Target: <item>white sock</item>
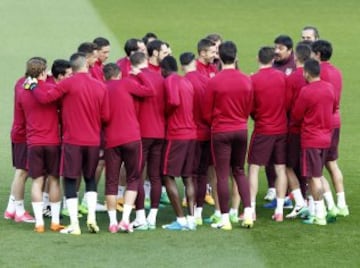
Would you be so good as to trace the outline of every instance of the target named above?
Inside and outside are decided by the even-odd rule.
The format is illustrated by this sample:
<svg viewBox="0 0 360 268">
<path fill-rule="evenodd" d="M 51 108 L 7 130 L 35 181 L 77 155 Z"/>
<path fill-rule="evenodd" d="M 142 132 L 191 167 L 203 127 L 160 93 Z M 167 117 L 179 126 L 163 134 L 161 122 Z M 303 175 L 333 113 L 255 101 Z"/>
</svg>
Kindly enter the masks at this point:
<svg viewBox="0 0 360 268">
<path fill-rule="evenodd" d="M 300 189 L 296 189 L 292 191 L 293 196 L 295 201 L 296 206 L 300 207 L 304 207 L 305 206 L 305 202 Z"/>
<path fill-rule="evenodd" d="M 6 212 L 7 210 L 10 214 L 11 213 L 15 212 L 15 198 L 12 194 L 11 196 L 10 194 L 7 207 Z"/>
<path fill-rule="evenodd" d="M 323 195 L 327 205 L 328 210 L 330 210 L 334 208 L 335 206 L 335 204 L 332 193 L 329 191 L 330 192 L 325 192 Z"/>
<path fill-rule="evenodd" d="M 253 211 L 251 207 L 248 207 L 244 208 L 244 219 L 253 219 L 253 214 L 252 216 Z"/>
<path fill-rule="evenodd" d="M 341 208 L 345 208 L 346 207 L 345 194 L 344 192 L 340 192 L 338 193 L 337 194 L 337 207 L 343 209 Z"/>
<path fill-rule="evenodd" d="M 310 215 L 314 216 L 315 214 L 315 206 L 313 197 L 310 194 L 308 197 L 308 207 Z"/>
<path fill-rule="evenodd" d="M 15 200 L 14 205 L 15 203 L 15 211 L 17 216 L 22 216 L 25 212 L 24 204 L 24 200 Z"/>
<path fill-rule="evenodd" d="M 143 209 L 139 210 L 136 210 L 136 221 L 139 223 L 146 223 L 146 221 L 145 210 Z"/>
<path fill-rule="evenodd" d="M 221 217 L 221 213 L 220 210 L 215 210 L 215 213 L 214 211 L 215 216 L 220 217 Z"/>
<path fill-rule="evenodd" d="M 222 224 L 226 224 L 224 225 L 229 224 L 230 224 L 229 213 L 224 213 L 222 214 L 221 215 L 221 220 Z"/>
<path fill-rule="evenodd" d="M 231 215 L 235 215 L 237 218 L 238 214 L 238 209 L 230 208 L 229 214 Z"/>
<path fill-rule="evenodd" d="M 45 208 L 50 205 L 49 196 L 49 194 L 45 192 L 43 192 L 43 208 Z"/>
<path fill-rule="evenodd" d="M 283 214 L 284 198 L 276 198 L 277 202 L 277 205 L 275 210 L 275 214 L 279 214 L 277 213 Z"/>
<path fill-rule="evenodd" d="M 158 211 L 159 210 L 155 208 L 151 208 L 149 213 L 147 217 L 147 222 L 152 225 L 156 225 L 156 220 Z"/>
<path fill-rule="evenodd" d="M 86 206 L 87 206 L 87 192 L 84 192 L 84 193 L 81 203 L 82 204 Z"/>
<path fill-rule="evenodd" d="M 212 189 L 209 183 L 208 185 L 207 183 L 206 188 L 206 192 L 207 194 L 211 194 Z"/>
<path fill-rule="evenodd" d="M 79 225 L 78 218 L 78 198 L 68 198 L 70 199 L 66 199 L 67 206 L 69 214 L 70 220 L 70 224 L 73 226 L 77 226 Z"/>
<path fill-rule="evenodd" d="M 326 210 L 323 198 L 322 200 L 316 201 L 314 201 L 315 209 L 315 216 L 322 219 L 326 217 Z"/>
<path fill-rule="evenodd" d="M 124 196 L 125 190 L 125 186 L 118 186 L 118 192 L 117 196 L 118 200 L 119 198 L 123 198 Z"/>
<path fill-rule="evenodd" d="M 149 199 L 150 197 L 151 185 L 149 180 L 145 180 L 144 182 L 144 186 L 145 198 Z"/>
<path fill-rule="evenodd" d="M 85 197 L 85 198 L 87 202 L 88 209 L 87 220 L 89 222 L 96 222 L 96 210 L 97 196 L 97 192 L 92 191 L 90 192 L 86 192 Z"/>
<path fill-rule="evenodd" d="M 195 218 L 202 218 L 202 215 L 203 207 L 196 207 L 194 212 Z"/>
<path fill-rule="evenodd" d="M 251 204 L 251 208 L 253 213 L 255 214 L 256 212 L 256 201 L 252 201 Z"/>
<path fill-rule="evenodd" d="M 109 210 L 108 213 L 109 219 L 110 221 L 110 225 L 118 224 L 117 219 L 116 210 Z"/>
<path fill-rule="evenodd" d="M 162 193 L 166 193 L 166 187 L 164 186 L 162 186 Z"/>
<path fill-rule="evenodd" d="M 43 226 L 44 224 L 43 216 L 42 212 L 43 208 L 43 202 L 32 202 L 32 205 L 35 218 L 35 226 Z"/>
<path fill-rule="evenodd" d="M 177 217 L 177 221 L 180 225 L 185 226 L 187 223 L 187 221 L 185 217 Z"/>
<path fill-rule="evenodd" d="M 67 209 L 67 205 L 66 198 L 67 197 L 63 196 L 63 209 Z"/>
<path fill-rule="evenodd" d="M 193 216 L 188 215 L 186 218 L 187 219 L 187 223 L 191 224 L 189 225 L 194 225 L 195 221 L 195 217 Z"/>
<path fill-rule="evenodd" d="M 268 188 L 268 192 L 273 192 L 276 196 L 276 188 Z"/>
<path fill-rule="evenodd" d="M 123 207 L 122 221 L 126 222 L 124 223 L 129 223 L 130 221 L 130 214 L 132 209 L 132 205 L 130 205 L 124 204 Z"/>
<path fill-rule="evenodd" d="M 60 222 L 60 211 L 61 203 L 60 201 L 58 202 L 50 202 L 51 212 L 51 222 L 57 224 L 61 223 Z"/>
</svg>

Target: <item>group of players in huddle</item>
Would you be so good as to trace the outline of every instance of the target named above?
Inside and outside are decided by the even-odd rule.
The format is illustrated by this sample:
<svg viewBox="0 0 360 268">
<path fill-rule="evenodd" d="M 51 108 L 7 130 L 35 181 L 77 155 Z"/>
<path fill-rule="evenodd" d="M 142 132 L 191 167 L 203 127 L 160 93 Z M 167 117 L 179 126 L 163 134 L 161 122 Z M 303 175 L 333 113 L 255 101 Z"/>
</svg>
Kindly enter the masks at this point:
<svg viewBox="0 0 360 268">
<path fill-rule="evenodd" d="M 215 202 L 215 213 L 205 220 L 215 229 L 231 230 L 234 223 L 241 222 L 241 227 L 252 228 L 256 219 L 256 200 L 260 167 L 265 166 L 269 188 L 266 197 L 275 209 L 272 219 L 280 223 L 286 218 L 302 217 L 307 224 L 325 225 L 340 216 L 349 216 L 349 210 L 345 198 L 342 174 L 337 163 L 340 128 L 340 99 L 342 88 L 341 72 L 329 62 L 332 55 L 332 44 L 325 40 L 320 40 L 316 27 L 304 27 L 301 40 L 294 48 L 292 39 L 286 35 L 279 35 L 274 41 L 274 46 L 260 47 L 258 54 L 259 70 L 250 76 L 238 70 L 237 47 L 233 41 L 223 41 L 218 34 L 212 34 L 200 40 L 197 46 L 198 56 L 191 52 L 182 53 L 179 58 L 183 76 L 178 74 L 177 60 L 172 56 L 169 44 L 158 39 L 155 34 L 149 33 L 142 39 L 131 38 L 125 42 L 125 56 L 114 63 L 107 63 L 111 45 L 107 39 L 100 37 L 91 42 L 82 43 L 69 60 L 55 60 L 48 76 L 46 59 L 34 57 L 27 61 L 25 76 L 19 79 L 15 86 L 14 120 L 11 133 L 13 161 L 15 173 L 8 205 L 3 217 L 19 222 L 35 222 L 35 232 L 44 233 L 44 187 L 51 209 L 51 230 L 66 234 L 80 235 L 78 194 L 81 178 L 85 180 L 85 198 L 88 230 L 94 234 L 100 230 L 96 220 L 97 196 L 97 183 L 105 166 L 105 188 L 106 208 L 109 218 L 109 232 L 155 229 L 163 185 L 176 215 L 176 221 L 161 227 L 170 230 L 194 230 L 203 223 L 202 211 L 209 177 Z M 24 208 L 24 187 L 27 176 L 33 177 L 31 195 L 34 218 Z M 64 203 L 70 218 L 70 226 L 60 224 L 61 192 L 59 176 L 63 177 Z M 123 196 L 121 221 L 117 217 L 119 180 L 126 177 L 126 189 Z M 185 216 L 176 181 L 177 176 L 183 179 L 187 216 Z M 144 178 L 150 182 L 150 209 L 146 218 Z M 337 197 L 336 205 L 327 179 L 323 175 L 323 166 L 328 169 Z M 248 120 L 250 116 L 255 123 L 248 149 Z M 295 201 L 294 209 L 284 217 L 284 205 Z M 232 182 L 232 203 L 229 209 L 229 178 Z M 136 218 L 131 223 L 130 214 L 135 206 Z M 248 177 L 245 168 L 246 155 L 248 163 Z M 238 214 L 241 199 L 243 213 Z"/>
</svg>

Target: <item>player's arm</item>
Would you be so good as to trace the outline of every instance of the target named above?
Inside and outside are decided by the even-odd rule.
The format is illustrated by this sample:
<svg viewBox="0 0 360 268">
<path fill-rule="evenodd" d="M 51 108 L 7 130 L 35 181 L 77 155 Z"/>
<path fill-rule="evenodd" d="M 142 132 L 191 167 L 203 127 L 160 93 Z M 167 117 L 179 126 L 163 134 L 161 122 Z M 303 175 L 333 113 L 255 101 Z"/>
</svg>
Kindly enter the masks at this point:
<svg viewBox="0 0 360 268">
<path fill-rule="evenodd" d="M 174 81 L 170 78 L 165 80 L 166 98 L 166 109 L 168 114 L 169 114 L 173 113 L 180 104 L 180 95 L 178 83 L 174 83 Z"/>
<path fill-rule="evenodd" d="M 214 106 L 215 96 L 214 92 L 212 88 L 212 84 L 210 81 L 207 85 L 204 96 L 204 103 L 202 107 L 202 111 L 204 118 L 206 124 L 210 126 L 211 126 L 212 121 L 212 117 Z"/>
<path fill-rule="evenodd" d="M 14 118 L 13 125 L 11 133 L 11 137 L 13 138 L 19 135 L 22 135 L 25 131 L 26 133 L 26 119 L 25 114 L 23 110 L 20 102 L 18 97 L 15 102 L 14 109 Z"/>
<path fill-rule="evenodd" d="M 142 72 L 139 72 L 135 75 L 136 77 L 140 83 L 132 79 L 131 80 L 129 79 L 131 86 L 128 88 L 131 94 L 138 97 L 150 97 L 155 95 L 155 91 L 154 87 L 152 83 Z"/>
<path fill-rule="evenodd" d="M 39 80 L 38 86 L 33 89 L 32 93 L 39 102 L 44 104 L 46 103 L 50 103 L 59 100 L 65 93 L 65 91 L 61 85 L 62 83 L 59 84 L 54 87 L 54 86 L 48 84 L 41 80 Z"/>
<path fill-rule="evenodd" d="M 110 118 L 110 106 L 109 95 L 109 91 L 107 90 L 105 90 L 105 95 L 104 93 L 103 99 L 101 105 L 101 117 L 102 125 L 105 126 L 109 120 Z"/>
<path fill-rule="evenodd" d="M 307 106 L 307 103 L 306 98 L 307 100 L 306 91 L 302 89 L 296 101 L 295 102 L 294 107 L 292 110 L 291 115 L 294 120 L 299 123 L 300 122 L 303 120 Z"/>
</svg>

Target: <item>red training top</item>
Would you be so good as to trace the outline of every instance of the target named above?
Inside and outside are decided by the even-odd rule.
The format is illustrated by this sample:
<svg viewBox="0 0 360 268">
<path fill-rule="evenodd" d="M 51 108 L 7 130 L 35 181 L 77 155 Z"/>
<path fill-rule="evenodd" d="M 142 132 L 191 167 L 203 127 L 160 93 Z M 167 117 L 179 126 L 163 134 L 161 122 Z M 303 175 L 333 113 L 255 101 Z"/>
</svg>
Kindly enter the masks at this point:
<svg viewBox="0 0 360 268">
<path fill-rule="evenodd" d="M 236 69 L 224 69 L 217 74 L 214 78 L 210 79 L 205 92 L 204 103 L 204 118 L 211 127 L 211 132 L 213 133 L 228 132 L 247 129 L 247 124 L 248 118 L 252 109 L 253 97 L 253 92 L 251 80 L 248 76 Z"/>
<path fill-rule="evenodd" d="M 341 124 L 340 113 L 340 102 L 342 90 L 342 75 L 339 69 L 338 69 L 329 62 L 321 62 L 321 66 L 320 77 L 321 79 L 330 83 L 333 85 L 334 89 L 336 104 L 336 112 L 334 113 L 333 120 L 333 128 L 340 128 Z"/>
<path fill-rule="evenodd" d="M 204 64 L 197 59 L 196 62 L 196 67 L 197 71 L 198 71 L 202 74 L 210 78 L 214 77 L 218 71 L 218 70 L 215 64 Z"/>
<path fill-rule="evenodd" d="M 97 79 L 99 81 L 104 82 L 103 68 L 104 66 L 102 62 L 98 59 L 93 66 L 89 68 L 89 72 L 93 78 Z"/>
<path fill-rule="evenodd" d="M 39 103 L 35 97 L 30 90 L 22 89 L 25 91 L 19 95 L 19 101 L 17 102 L 18 108 L 16 109 L 21 109 L 26 123 L 26 129 L 27 143 L 29 146 L 36 145 L 60 145 L 60 133 L 58 115 L 58 107 L 56 102 L 44 104 Z M 36 91 L 45 91 L 48 89 L 45 87 L 40 87 Z M 39 84 L 46 83 L 42 81 L 39 81 Z M 51 87 L 55 87 L 52 84 Z"/>
<path fill-rule="evenodd" d="M 89 73 L 80 72 L 62 81 L 54 87 L 46 91 L 36 89 L 32 91 L 39 102 L 44 103 L 52 102 L 62 97 L 62 112 L 63 134 L 63 142 L 68 144 L 88 146 L 100 146 L 100 131 L 103 123 L 107 122 L 109 117 L 108 96 L 108 92 L 104 84 L 91 77 Z"/>
<path fill-rule="evenodd" d="M 131 69 L 131 63 L 129 58 L 128 57 L 124 57 L 120 59 L 119 59 L 116 63 L 120 69 L 122 78 L 130 76 L 129 75 L 129 73 Z"/>
<path fill-rule="evenodd" d="M 197 140 L 202 141 L 210 140 L 210 128 L 206 123 L 202 112 L 202 108 L 205 92 L 206 87 L 209 80 L 209 78 L 198 71 L 193 71 L 186 73 L 185 78 L 189 80 L 193 86 L 194 90 L 194 106 L 193 110 L 194 114 L 194 118 L 197 128 Z"/>
<path fill-rule="evenodd" d="M 292 117 L 297 121 L 301 122 L 301 148 L 330 148 L 332 128 L 332 117 L 336 109 L 336 105 L 333 86 L 330 83 L 320 80 L 311 83 L 301 89 L 299 96 L 292 111 Z"/>
<path fill-rule="evenodd" d="M 111 80 L 107 82 L 107 86 L 109 94 L 110 117 L 104 131 L 105 135 L 105 148 L 111 148 L 132 142 L 137 141 L 141 139 L 140 128 L 136 110 L 134 97 L 149 97 L 154 95 L 154 90 L 149 81 L 146 75 L 141 72 L 137 76 L 139 80 L 143 82 L 144 85 L 129 77 L 118 80 Z"/>
<path fill-rule="evenodd" d="M 251 115 L 255 122 L 254 129 L 254 133 L 267 135 L 282 134 L 287 133 L 287 126 L 286 107 L 285 103 L 286 99 L 286 79 L 283 73 L 270 67 L 260 69 L 256 74 L 255 72 L 251 77 L 254 92 L 253 107 Z"/>
<path fill-rule="evenodd" d="M 11 135 L 10 133 L 12 143 L 25 143 L 26 141 L 26 129 L 25 118 L 23 117 L 23 113 L 18 104 L 19 98 L 19 97 L 24 91 L 23 84 L 25 80 L 25 77 L 20 77 L 17 81 L 14 88 L 14 107 L 13 118 L 13 122 L 11 130 Z"/>
<path fill-rule="evenodd" d="M 193 111 L 194 91 L 193 87 L 189 81 L 183 77 L 179 76 L 177 73 L 173 73 L 165 79 L 166 109 L 166 118 L 167 122 L 166 139 L 171 140 L 185 140 L 196 139 L 196 126 L 194 120 Z"/>
</svg>

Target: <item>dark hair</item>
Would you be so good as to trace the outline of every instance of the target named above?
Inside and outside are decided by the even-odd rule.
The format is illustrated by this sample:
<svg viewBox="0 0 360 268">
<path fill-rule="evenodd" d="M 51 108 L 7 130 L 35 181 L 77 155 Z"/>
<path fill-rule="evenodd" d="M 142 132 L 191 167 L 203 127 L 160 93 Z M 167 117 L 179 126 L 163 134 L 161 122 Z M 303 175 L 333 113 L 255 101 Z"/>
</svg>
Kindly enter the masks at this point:
<svg viewBox="0 0 360 268">
<path fill-rule="evenodd" d="M 219 54 L 221 61 L 225 64 L 232 64 L 235 62 L 237 53 L 237 48 L 234 42 L 230 41 L 226 41 L 219 45 Z"/>
<path fill-rule="evenodd" d="M 107 81 L 118 76 L 120 72 L 120 70 L 117 64 L 113 63 L 108 63 L 103 67 L 103 71 L 106 82 Z"/>
<path fill-rule="evenodd" d="M 138 50 L 139 49 L 138 44 L 138 42 L 142 42 L 143 41 L 135 38 L 130 38 L 132 39 L 128 39 L 125 44 L 124 47 L 125 52 L 128 57 L 134 52 Z"/>
<path fill-rule="evenodd" d="M 110 42 L 106 39 L 102 37 L 98 37 L 94 39 L 93 42 L 93 43 L 97 45 L 97 49 L 99 50 L 103 47 L 110 46 Z"/>
<path fill-rule="evenodd" d="M 156 34 L 151 32 L 147 32 L 149 33 L 146 33 L 142 39 L 142 40 L 145 44 L 146 45 L 148 44 L 149 40 L 149 39 L 153 38 L 151 39 L 156 39 L 158 38 Z"/>
<path fill-rule="evenodd" d="M 303 31 L 308 30 L 312 30 L 314 33 L 315 39 L 319 39 L 320 35 L 318 29 L 316 27 L 312 26 L 305 26 L 303 29 Z"/>
<path fill-rule="evenodd" d="M 207 50 L 211 47 L 216 45 L 212 40 L 204 38 L 205 39 L 202 39 L 198 42 L 197 47 L 198 53 L 200 53 L 202 51 Z"/>
<path fill-rule="evenodd" d="M 292 37 L 290 37 L 286 35 L 279 35 L 279 36 L 275 38 L 274 43 L 276 44 L 280 44 L 285 46 L 289 49 L 292 49 L 293 47 L 293 42 L 291 38 Z"/>
<path fill-rule="evenodd" d="M 74 71 L 78 71 L 78 70 L 86 65 L 86 54 L 82 52 L 78 52 L 73 54 L 72 54 L 70 58 L 70 64 L 73 70 Z"/>
<path fill-rule="evenodd" d="M 214 43 L 219 41 L 221 42 L 223 41 L 222 37 L 218 34 L 216 33 L 212 33 L 214 34 L 210 34 L 205 37 L 205 38 L 210 40 L 214 42 Z"/>
<path fill-rule="evenodd" d="M 161 47 L 164 43 L 160 40 L 154 40 L 148 43 L 147 44 L 147 49 L 148 55 L 149 57 L 153 56 L 153 54 L 154 50 L 159 51 L 161 50 Z"/>
<path fill-rule="evenodd" d="M 309 59 L 305 61 L 304 66 L 304 71 L 308 73 L 311 77 L 319 77 L 320 73 L 320 65 L 318 61 L 314 59 Z"/>
<path fill-rule="evenodd" d="M 146 55 L 142 52 L 137 52 L 139 51 L 132 53 L 130 56 L 130 61 L 132 66 L 137 66 L 145 61 L 146 61 Z"/>
<path fill-rule="evenodd" d="M 53 77 L 57 79 L 59 76 L 60 75 L 65 75 L 67 69 L 71 68 L 71 65 L 69 61 L 68 60 L 58 59 L 54 61 L 52 65 L 51 72 L 53 76 Z"/>
<path fill-rule="evenodd" d="M 299 42 L 296 47 L 295 49 L 295 53 L 296 57 L 299 61 L 299 62 L 303 63 L 311 57 L 311 49 L 310 45 L 307 44 L 303 42 Z"/>
<path fill-rule="evenodd" d="M 80 52 L 85 53 L 86 56 L 88 56 L 88 55 L 93 53 L 96 49 L 97 51 L 97 45 L 95 43 L 89 42 L 85 42 L 81 44 L 80 44 L 77 51 Z"/>
<path fill-rule="evenodd" d="M 267 64 L 271 63 L 274 58 L 275 52 L 273 47 L 265 46 L 267 47 L 262 47 L 259 49 L 258 56 L 259 62 L 262 64 Z"/>
<path fill-rule="evenodd" d="M 318 40 L 314 42 L 313 42 L 311 47 L 313 52 L 316 53 L 314 54 L 320 53 L 320 60 L 323 61 L 327 61 L 331 58 L 333 50 L 330 42 L 325 40 Z"/>
<path fill-rule="evenodd" d="M 170 56 L 166 56 L 160 63 L 160 68 L 168 72 L 177 72 L 178 70 L 176 59 L 172 56 L 168 55 Z"/>
<path fill-rule="evenodd" d="M 181 54 L 179 58 L 180 62 L 182 66 L 185 66 L 191 63 L 195 58 L 195 57 L 194 53 L 190 52 L 185 52 Z"/>
</svg>

